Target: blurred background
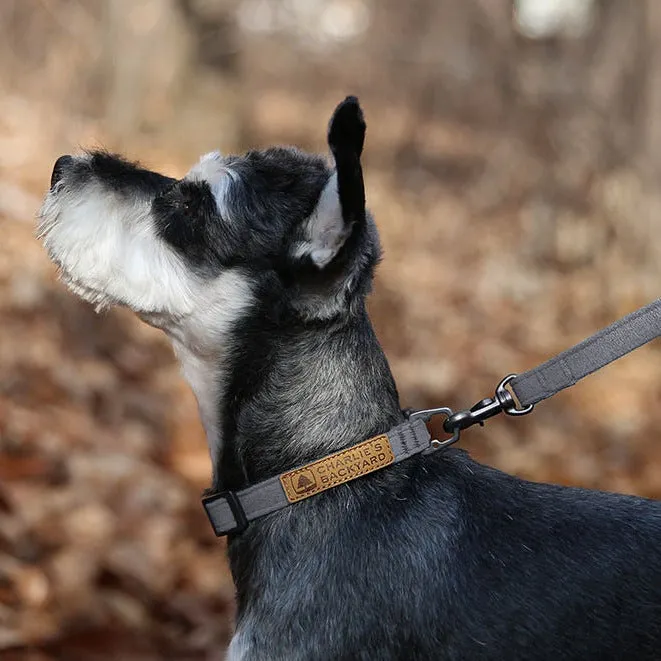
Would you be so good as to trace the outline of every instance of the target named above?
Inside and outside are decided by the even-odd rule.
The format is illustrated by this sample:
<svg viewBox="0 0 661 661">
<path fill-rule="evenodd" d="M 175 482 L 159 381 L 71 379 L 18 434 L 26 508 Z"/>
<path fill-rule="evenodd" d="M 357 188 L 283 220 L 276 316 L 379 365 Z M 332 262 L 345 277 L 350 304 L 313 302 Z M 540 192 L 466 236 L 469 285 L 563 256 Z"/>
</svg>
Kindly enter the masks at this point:
<svg viewBox="0 0 661 661">
<path fill-rule="evenodd" d="M 365 160 L 368 201 L 379 223 L 385 252 L 371 301 L 372 317 L 398 380 L 403 406 L 463 408 L 492 393 L 501 376 L 533 366 L 661 293 L 661 3 L 650 0 L 95 0 L 1 0 L 0 13 L 0 660 L 222 660 L 231 625 L 233 590 L 220 541 L 214 539 L 197 499 L 209 482 L 210 466 L 196 407 L 162 336 L 119 309 L 100 316 L 65 291 L 32 232 L 54 159 L 85 146 L 107 146 L 166 174 L 181 176 L 202 152 L 217 148 L 229 152 L 281 142 L 325 152 L 325 130 L 332 108 L 348 93 L 359 94 L 369 123 Z M 527 478 L 661 497 L 661 354 L 654 344 L 638 351 L 518 420 L 501 418 L 465 433 L 462 443 L 476 458 Z"/>
</svg>

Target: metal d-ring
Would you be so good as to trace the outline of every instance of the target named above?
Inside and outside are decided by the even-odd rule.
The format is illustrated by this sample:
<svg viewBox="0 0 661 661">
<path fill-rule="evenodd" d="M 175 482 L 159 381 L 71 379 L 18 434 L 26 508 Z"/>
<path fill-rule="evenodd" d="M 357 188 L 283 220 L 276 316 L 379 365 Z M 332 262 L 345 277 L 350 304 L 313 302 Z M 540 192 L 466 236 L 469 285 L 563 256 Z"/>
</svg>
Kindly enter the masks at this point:
<svg viewBox="0 0 661 661">
<path fill-rule="evenodd" d="M 448 420 L 453 414 L 452 408 L 444 407 L 440 407 L 438 408 L 426 409 L 413 412 L 409 414 L 409 420 L 421 419 L 425 422 L 427 422 L 433 417 L 437 415 L 444 415 Z M 432 439 L 430 444 L 432 449 L 440 449 L 451 445 L 459 441 L 461 429 L 457 427 L 452 430 L 452 436 L 449 438 L 441 441 L 436 439 Z"/>
</svg>

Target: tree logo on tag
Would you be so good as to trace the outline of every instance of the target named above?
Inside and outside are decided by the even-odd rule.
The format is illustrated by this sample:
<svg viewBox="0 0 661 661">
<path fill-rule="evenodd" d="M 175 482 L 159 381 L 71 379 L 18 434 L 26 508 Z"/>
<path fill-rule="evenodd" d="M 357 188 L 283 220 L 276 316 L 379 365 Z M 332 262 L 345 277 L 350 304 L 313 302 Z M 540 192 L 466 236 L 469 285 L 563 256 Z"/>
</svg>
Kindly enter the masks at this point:
<svg viewBox="0 0 661 661">
<path fill-rule="evenodd" d="M 303 470 L 294 481 L 292 479 L 294 492 L 299 495 L 307 493 L 312 490 L 314 490 L 317 486 L 315 478 L 312 472 L 308 470 Z"/>
</svg>

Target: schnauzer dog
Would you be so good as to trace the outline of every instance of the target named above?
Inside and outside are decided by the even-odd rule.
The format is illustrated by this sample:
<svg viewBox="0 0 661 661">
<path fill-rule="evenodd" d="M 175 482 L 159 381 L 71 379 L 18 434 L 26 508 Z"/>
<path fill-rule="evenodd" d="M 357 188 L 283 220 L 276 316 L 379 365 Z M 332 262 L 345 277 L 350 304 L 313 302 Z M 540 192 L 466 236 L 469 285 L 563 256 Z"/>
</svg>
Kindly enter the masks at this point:
<svg viewBox="0 0 661 661">
<path fill-rule="evenodd" d="M 395 384 L 366 312 L 365 301 L 380 253 L 377 229 L 366 208 L 361 163 L 365 126 L 358 100 L 350 96 L 335 109 L 327 135 L 334 162 L 290 148 L 272 148 L 236 156 L 207 153 L 182 180 L 165 177 L 102 151 L 58 158 L 40 215 L 40 236 L 71 290 L 98 307 L 124 305 L 167 334 L 198 401 L 211 452 L 214 491 L 236 492 L 382 433 L 405 422 Z M 476 463 L 459 449 L 420 454 L 263 516 L 229 536 L 228 552 L 237 595 L 236 631 L 227 656 L 231 661 L 358 660 L 657 660 L 661 658 L 661 504 L 646 499 L 528 482 Z"/>
</svg>

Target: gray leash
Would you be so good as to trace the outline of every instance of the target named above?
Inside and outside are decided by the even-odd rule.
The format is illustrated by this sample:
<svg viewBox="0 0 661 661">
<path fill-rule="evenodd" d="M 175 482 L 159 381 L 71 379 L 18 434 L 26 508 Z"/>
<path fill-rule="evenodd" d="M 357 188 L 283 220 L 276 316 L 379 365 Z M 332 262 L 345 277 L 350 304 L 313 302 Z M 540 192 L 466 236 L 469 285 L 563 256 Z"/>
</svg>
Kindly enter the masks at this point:
<svg viewBox="0 0 661 661">
<path fill-rule="evenodd" d="M 510 385 L 522 407 L 535 404 L 574 384 L 581 379 L 661 335 L 661 298 L 613 323 L 575 346 L 533 369 L 519 375 L 511 381 Z"/>
<path fill-rule="evenodd" d="M 216 535 L 241 533 L 254 520 L 316 494 L 413 456 L 451 445 L 459 439 L 461 431 L 501 413 L 516 416 L 529 414 L 537 403 L 574 384 L 581 379 L 661 335 L 661 298 L 619 320 L 576 345 L 535 368 L 518 375 L 512 374 L 505 377 L 497 387 L 494 397 L 483 399 L 469 409 L 455 413 L 447 407 L 415 411 L 409 414 L 407 421 L 384 434 L 236 492 L 225 491 L 205 497 L 202 502 Z M 431 440 L 425 422 L 435 415 L 445 415 L 443 428 L 451 437 L 444 440 Z"/>
<path fill-rule="evenodd" d="M 475 424 L 481 424 L 487 419 L 502 412 L 511 415 L 524 415 L 531 412 L 536 404 L 575 384 L 580 380 L 661 335 L 661 298 L 652 303 L 624 317 L 567 350 L 538 366 L 519 375 L 512 374 L 504 378 L 497 388 L 494 397 L 481 400 L 470 409 L 448 415 L 443 425 L 446 432 L 454 435 L 443 444 L 449 444 L 458 440 L 461 431 Z M 432 409 L 418 413 L 425 419 L 445 411 Z"/>
</svg>

